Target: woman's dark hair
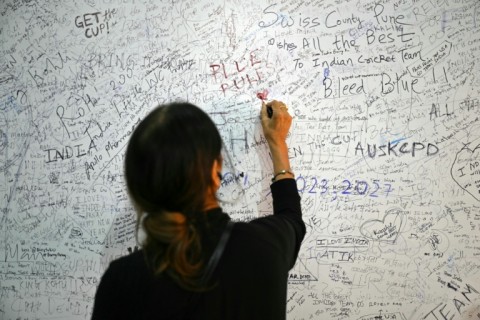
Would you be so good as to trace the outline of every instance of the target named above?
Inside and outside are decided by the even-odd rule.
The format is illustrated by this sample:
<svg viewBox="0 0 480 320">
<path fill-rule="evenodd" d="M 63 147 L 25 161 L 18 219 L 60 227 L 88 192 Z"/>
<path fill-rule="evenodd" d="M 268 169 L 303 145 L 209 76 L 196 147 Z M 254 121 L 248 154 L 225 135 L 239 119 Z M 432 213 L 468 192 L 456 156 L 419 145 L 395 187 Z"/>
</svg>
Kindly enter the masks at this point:
<svg viewBox="0 0 480 320">
<path fill-rule="evenodd" d="M 131 137 L 126 151 L 125 172 L 127 188 L 137 211 L 137 231 L 141 222 L 146 235 L 143 245 L 147 258 L 156 274 L 166 272 L 179 284 L 187 288 L 194 288 L 200 275 L 203 265 L 199 235 L 193 223 L 195 216 L 204 211 L 207 194 L 211 192 L 213 183 L 212 172 L 214 161 L 221 159 L 222 140 L 216 126 L 207 114 L 199 108 L 189 103 L 173 103 L 156 107 L 138 126 Z"/>
</svg>

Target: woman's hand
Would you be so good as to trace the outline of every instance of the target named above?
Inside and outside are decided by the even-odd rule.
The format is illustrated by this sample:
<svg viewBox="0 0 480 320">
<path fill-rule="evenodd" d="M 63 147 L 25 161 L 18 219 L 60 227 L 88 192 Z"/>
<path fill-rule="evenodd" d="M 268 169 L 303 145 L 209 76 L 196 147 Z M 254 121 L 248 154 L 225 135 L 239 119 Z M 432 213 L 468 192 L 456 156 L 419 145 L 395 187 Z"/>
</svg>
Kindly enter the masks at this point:
<svg viewBox="0 0 480 320">
<path fill-rule="evenodd" d="M 286 142 L 286 138 L 292 122 L 292 118 L 288 112 L 288 108 L 283 102 L 274 100 L 266 104 L 262 102 L 261 118 L 262 126 L 265 137 L 270 147 L 285 144 Z M 268 113 L 269 113 L 268 108 L 271 108 L 271 118 Z"/>
<path fill-rule="evenodd" d="M 261 117 L 261 121 L 264 134 L 269 146 L 272 157 L 273 167 L 274 172 L 273 173 L 274 179 L 271 181 L 276 181 L 287 178 L 292 178 L 293 174 L 290 165 L 288 155 L 288 148 L 286 140 L 292 121 L 292 117 L 288 112 L 288 107 L 283 102 L 274 100 L 266 104 L 262 102 Z M 271 108 L 271 116 L 270 118 L 268 108 Z"/>
</svg>

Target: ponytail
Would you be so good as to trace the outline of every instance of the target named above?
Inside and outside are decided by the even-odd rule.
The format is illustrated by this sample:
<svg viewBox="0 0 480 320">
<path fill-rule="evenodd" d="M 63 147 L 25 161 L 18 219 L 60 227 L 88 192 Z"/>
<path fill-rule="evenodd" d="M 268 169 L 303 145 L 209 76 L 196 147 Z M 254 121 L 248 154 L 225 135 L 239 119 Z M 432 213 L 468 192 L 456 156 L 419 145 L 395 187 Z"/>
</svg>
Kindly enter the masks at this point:
<svg viewBox="0 0 480 320">
<path fill-rule="evenodd" d="M 177 212 L 164 212 L 151 215 L 147 215 L 143 221 L 143 228 L 147 235 L 144 245 L 144 249 L 147 255 L 147 259 L 151 261 L 154 274 L 158 275 L 164 272 L 168 274 L 178 283 L 183 287 L 187 289 L 195 289 L 202 269 L 204 265 L 201 254 L 201 244 L 199 235 L 195 227 L 189 223 L 187 218 L 184 214 Z"/>
</svg>

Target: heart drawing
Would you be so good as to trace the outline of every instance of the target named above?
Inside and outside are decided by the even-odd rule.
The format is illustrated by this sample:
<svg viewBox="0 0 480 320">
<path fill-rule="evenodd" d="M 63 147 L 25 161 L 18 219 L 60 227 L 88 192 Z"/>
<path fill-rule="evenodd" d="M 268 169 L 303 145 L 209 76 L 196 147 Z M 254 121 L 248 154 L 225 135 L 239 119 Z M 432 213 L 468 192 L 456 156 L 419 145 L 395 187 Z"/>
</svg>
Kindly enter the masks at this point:
<svg viewBox="0 0 480 320">
<path fill-rule="evenodd" d="M 466 144 L 456 155 L 455 159 L 451 168 L 451 175 L 454 181 L 464 190 L 478 201 L 480 201 L 480 144 L 473 149 L 469 148 L 469 144 Z"/>
<path fill-rule="evenodd" d="M 401 231 L 404 221 L 404 211 L 400 209 L 396 208 L 392 208 L 387 211 L 382 220 L 374 219 L 376 220 L 368 220 L 361 225 L 360 230 L 361 234 L 365 237 L 371 239 L 375 241 L 391 243 L 395 243 L 395 242 Z"/>
</svg>

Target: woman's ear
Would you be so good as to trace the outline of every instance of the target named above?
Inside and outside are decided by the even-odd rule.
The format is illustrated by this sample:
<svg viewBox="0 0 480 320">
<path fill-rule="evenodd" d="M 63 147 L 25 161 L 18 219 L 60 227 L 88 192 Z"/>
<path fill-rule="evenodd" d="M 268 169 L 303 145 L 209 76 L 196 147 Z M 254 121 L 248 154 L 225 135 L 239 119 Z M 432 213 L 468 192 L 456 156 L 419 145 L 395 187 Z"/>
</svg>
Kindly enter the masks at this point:
<svg viewBox="0 0 480 320">
<path fill-rule="evenodd" d="M 220 187 L 222 178 L 222 159 L 221 158 L 214 160 L 214 162 L 212 168 L 212 180 L 214 183 L 214 189 L 215 193 Z"/>
</svg>

